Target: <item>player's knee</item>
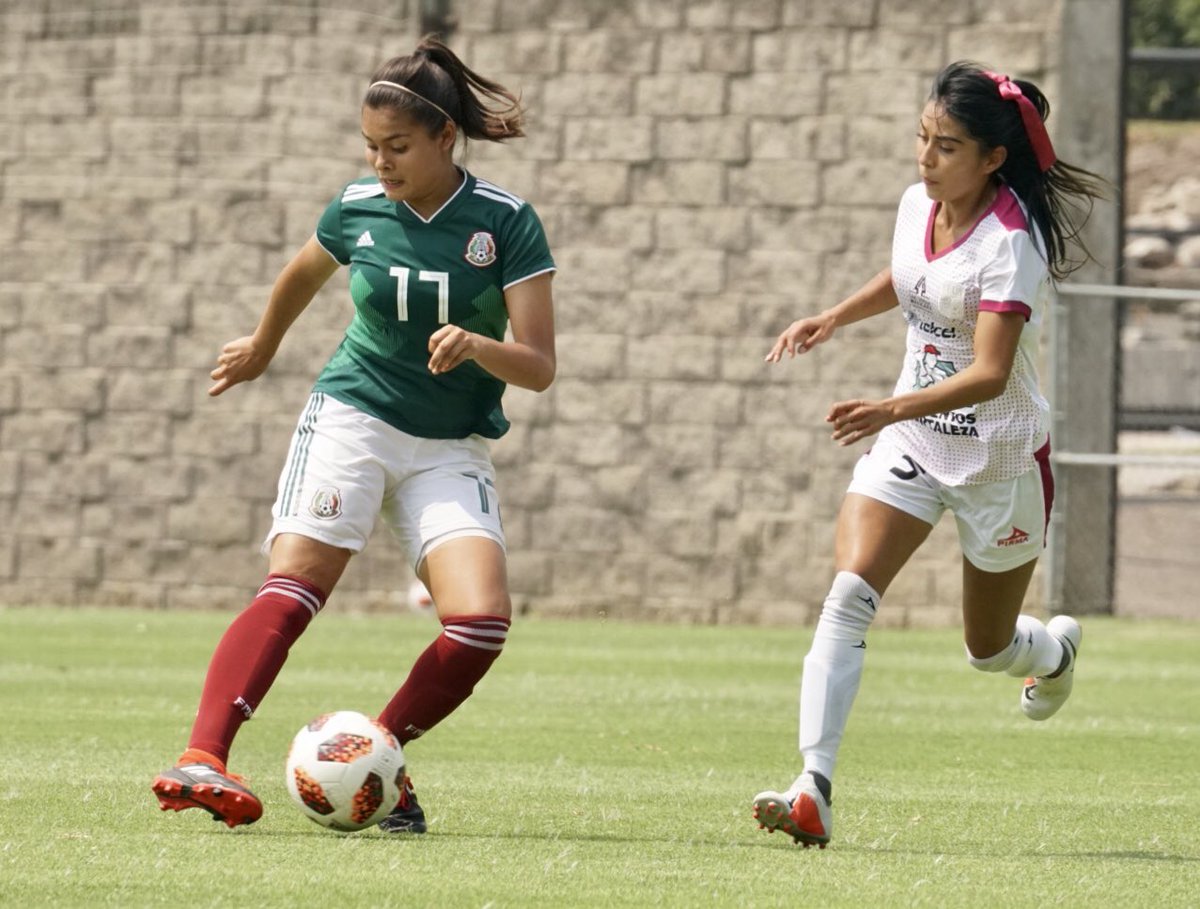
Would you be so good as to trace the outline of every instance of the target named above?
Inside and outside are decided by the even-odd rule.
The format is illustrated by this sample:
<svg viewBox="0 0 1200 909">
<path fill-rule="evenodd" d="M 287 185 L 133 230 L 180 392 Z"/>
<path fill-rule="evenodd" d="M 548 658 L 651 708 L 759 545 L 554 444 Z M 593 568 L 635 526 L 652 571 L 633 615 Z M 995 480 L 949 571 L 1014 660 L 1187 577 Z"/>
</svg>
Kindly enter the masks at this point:
<svg viewBox="0 0 1200 909">
<path fill-rule="evenodd" d="M 459 598 L 443 600 L 435 597 L 435 601 L 441 621 L 445 623 L 451 621 L 501 619 L 511 623 L 512 615 L 512 602 L 508 592 L 504 590 L 478 591 L 468 598 Z"/>
<path fill-rule="evenodd" d="M 270 575 L 288 577 L 313 586 L 327 599 L 336 586 L 353 554 L 351 550 L 337 547 L 297 533 L 280 533 L 271 541 L 269 567 Z"/>
<path fill-rule="evenodd" d="M 856 574 L 846 571 L 839 571 L 823 604 L 819 623 L 840 636 L 859 637 L 865 634 L 877 611 L 881 597 L 869 584 Z"/>
<path fill-rule="evenodd" d="M 512 613 L 512 605 L 511 598 L 506 590 L 490 591 L 475 599 L 471 605 L 470 612 L 476 614 L 484 615 L 492 617 L 503 617 L 511 621 Z"/>
<path fill-rule="evenodd" d="M 448 617 L 481 616 L 512 618 L 512 601 L 505 582 L 486 579 L 470 578 L 466 583 L 452 579 L 438 583 L 436 577 L 427 589 L 438 616 L 444 623 Z"/>
</svg>

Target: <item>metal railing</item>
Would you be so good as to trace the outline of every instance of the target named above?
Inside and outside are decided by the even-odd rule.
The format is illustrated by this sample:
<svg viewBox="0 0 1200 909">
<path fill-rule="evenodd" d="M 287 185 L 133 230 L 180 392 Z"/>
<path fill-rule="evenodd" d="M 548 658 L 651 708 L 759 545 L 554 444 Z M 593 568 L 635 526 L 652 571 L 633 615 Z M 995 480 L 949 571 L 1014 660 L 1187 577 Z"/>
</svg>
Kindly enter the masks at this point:
<svg viewBox="0 0 1200 909">
<path fill-rule="evenodd" d="M 1135 64 L 1158 64 L 1175 65 L 1183 67 L 1193 67 L 1200 63 L 1200 48 L 1190 47 L 1157 47 L 1144 46 L 1130 48 L 1128 52 L 1128 60 Z"/>
<path fill-rule="evenodd" d="M 1060 385 L 1063 373 L 1061 325 L 1065 324 L 1060 297 L 1074 297 L 1086 302 L 1114 305 L 1118 300 L 1133 300 L 1182 303 L 1200 300 L 1200 290 L 1089 284 L 1057 285 L 1048 316 L 1048 378 L 1047 385 L 1052 411 L 1052 438 L 1054 444 L 1066 446 L 1059 450 L 1052 450 L 1051 462 L 1056 465 L 1085 468 L 1152 467 L 1200 471 L 1200 456 L 1168 454 L 1123 454 L 1116 452 L 1080 452 L 1070 450 L 1070 440 L 1064 430 L 1065 423 Z M 1044 561 L 1044 590 L 1046 605 L 1051 613 L 1059 612 L 1062 568 L 1057 545 L 1047 545 Z M 1050 534 L 1061 533 L 1064 529 L 1060 510 L 1056 505 L 1050 517 Z M 1117 554 L 1113 550 L 1109 555 L 1110 565 Z M 1114 408 L 1119 407 L 1119 401 L 1113 401 Z"/>
</svg>

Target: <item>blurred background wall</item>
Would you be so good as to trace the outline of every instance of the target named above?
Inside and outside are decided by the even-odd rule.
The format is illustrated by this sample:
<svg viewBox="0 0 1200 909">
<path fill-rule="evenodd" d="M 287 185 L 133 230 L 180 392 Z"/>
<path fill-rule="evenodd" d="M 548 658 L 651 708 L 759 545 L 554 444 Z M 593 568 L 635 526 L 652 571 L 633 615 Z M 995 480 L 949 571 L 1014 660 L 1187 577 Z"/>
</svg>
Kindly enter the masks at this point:
<svg viewBox="0 0 1200 909">
<path fill-rule="evenodd" d="M 890 392 L 902 352 L 903 320 L 883 316 L 800 360 L 769 368 L 761 361 L 775 334 L 794 318 L 833 303 L 887 264 L 895 203 L 914 175 L 911 135 L 932 74 L 949 60 L 968 56 L 1057 90 L 1064 7 L 1054 0 L 654 0 L 477 0 L 442 4 L 377 0 L 161 3 L 150 0 L 3 0 L 0 4 L 0 508 L 0 603 L 239 608 L 261 580 L 266 562 L 257 554 L 290 435 L 311 383 L 352 315 L 343 272 L 334 278 L 292 330 L 265 378 L 211 401 L 207 375 L 223 342 L 253 330 L 275 276 L 344 182 L 364 173 L 357 111 L 368 73 L 384 58 L 411 50 L 422 29 L 446 19 L 450 44 L 478 71 L 523 92 L 531 136 L 501 149 L 470 144 L 467 167 L 533 202 L 543 218 L 558 262 L 559 380 L 544 395 L 509 390 L 510 434 L 495 446 L 516 607 L 540 614 L 643 616 L 695 622 L 812 620 L 831 578 L 833 519 L 858 451 L 829 443 L 822 418 L 833 399 Z M 960 578 L 957 540 L 948 519 L 894 585 L 881 622 L 929 625 L 957 620 Z M 384 608 L 403 603 L 411 572 L 384 531 L 351 566 L 334 600 L 342 608 Z"/>
</svg>

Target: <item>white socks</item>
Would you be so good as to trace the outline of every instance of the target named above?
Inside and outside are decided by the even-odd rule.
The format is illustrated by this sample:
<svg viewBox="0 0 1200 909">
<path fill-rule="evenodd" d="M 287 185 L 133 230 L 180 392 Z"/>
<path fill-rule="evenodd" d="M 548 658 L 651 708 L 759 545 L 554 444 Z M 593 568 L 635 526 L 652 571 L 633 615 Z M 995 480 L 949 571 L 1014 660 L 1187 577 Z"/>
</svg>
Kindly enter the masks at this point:
<svg viewBox="0 0 1200 909">
<path fill-rule="evenodd" d="M 860 681 L 866 646 L 865 635 L 880 603 L 880 595 L 859 576 L 851 572 L 841 571 L 836 576 L 824 604 L 804 666 L 800 696 L 799 731 L 799 747 L 805 761 L 804 772 L 816 772 L 831 780 L 838 749 Z"/>
<path fill-rule="evenodd" d="M 1018 616 L 1013 639 L 1008 647 L 993 656 L 981 659 L 967 652 L 969 662 L 977 669 L 987 672 L 1004 672 L 1008 675 L 1021 678 L 1043 676 L 1056 671 L 1060 666 L 1063 656 L 1062 644 L 1047 629 L 1041 621 L 1031 616 L 1023 614 Z"/>
<path fill-rule="evenodd" d="M 823 607 L 804 666 L 800 695 L 799 728 L 799 747 L 804 759 L 804 773 L 815 772 L 832 781 L 838 749 L 860 683 L 866 647 L 865 637 L 882 598 L 867 582 L 852 572 L 842 571 L 837 573 Z M 970 664 L 981 671 L 1006 673 L 1015 677 L 1044 676 L 1057 671 L 1063 659 L 1062 645 L 1037 618 L 1022 614 L 1017 619 L 1013 640 L 1001 653 L 981 659 L 968 653 Z"/>
</svg>

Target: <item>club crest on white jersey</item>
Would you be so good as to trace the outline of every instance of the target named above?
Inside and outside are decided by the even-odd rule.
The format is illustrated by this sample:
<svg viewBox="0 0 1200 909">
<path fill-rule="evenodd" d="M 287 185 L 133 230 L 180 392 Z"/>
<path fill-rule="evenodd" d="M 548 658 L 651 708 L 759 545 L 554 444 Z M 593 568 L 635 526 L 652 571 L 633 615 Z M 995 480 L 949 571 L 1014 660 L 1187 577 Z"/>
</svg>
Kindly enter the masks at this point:
<svg viewBox="0 0 1200 909">
<path fill-rule="evenodd" d="M 943 358 L 940 349 L 932 344 L 926 344 L 920 356 L 914 358 L 914 389 L 926 388 L 945 378 L 955 374 L 957 370 L 952 362 Z"/>
</svg>

